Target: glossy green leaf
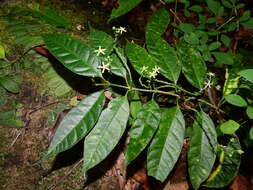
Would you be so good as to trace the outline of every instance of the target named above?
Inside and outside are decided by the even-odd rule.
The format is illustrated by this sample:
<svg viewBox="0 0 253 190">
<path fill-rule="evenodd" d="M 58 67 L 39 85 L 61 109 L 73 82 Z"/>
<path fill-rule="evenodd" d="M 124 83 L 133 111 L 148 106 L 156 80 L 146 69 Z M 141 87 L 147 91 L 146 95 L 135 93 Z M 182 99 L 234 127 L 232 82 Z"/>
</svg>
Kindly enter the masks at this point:
<svg viewBox="0 0 253 190">
<path fill-rule="evenodd" d="M 156 65 L 155 61 L 154 61 L 153 57 L 151 57 L 145 49 L 136 44 L 131 42 L 127 42 L 126 49 L 126 53 L 131 63 L 137 72 L 142 76 L 150 78 L 150 72 L 151 74 Z"/>
<path fill-rule="evenodd" d="M 117 98 L 112 100 L 108 105 L 108 106 L 101 114 L 98 121 L 93 129 L 86 138 L 84 144 L 83 173 L 87 171 L 105 159 L 118 143 L 125 130 L 129 115 L 129 108 L 128 101 L 126 97 Z"/>
<path fill-rule="evenodd" d="M 120 8 L 114 8 L 111 13 L 109 21 L 113 19 L 123 15 L 128 12 L 139 4 L 142 0 L 120 0 L 118 1 L 119 7 Z"/>
<path fill-rule="evenodd" d="M 252 119 L 253 119 L 253 106 L 248 106 L 246 110 L 246 112 L 249 118 Z"/>
<path fill-rule="evenodd" d="M 84 137 L 88 134 L 95 124 L 102 110 L 104 103 L 105 98 L 103 91 L 99 91 L 88 96 L 78 103 L 78 105 L 71 110 L 64 118 L 57 129 L 48 150 L 47 155 L 51 155 L 59 153 L 64 151 L 70 148 L 80 141 Z"/>
<path fill-rule="evenodd" d="M 148 38 L 147 45 L 148 50 L 150 54 L 154 57 L 154 60 L 159 68 L 160 73 L 165 77 L 170 80 L 176 83 L 179 77 L 181 70 L 181 63 L 178 57 L 177 56 L 176 52 L 173 47 L 170 46 L 165 40 L 158 36 L 153 36 Z"/>
<path fill-rule="evenodd" d="M 48 7 L 46 7 L 41 11 L 33 10 L 31 11 L 33 15 L 39 18 L 44 22 L 56 27 L 63 27 L 67 29 L 70 29 L 70 24 L 66 21 L 64 17 L 60 16 L 57 12 L 52 9 Z"/>
<path fill-rule="evenodd" d="M 233 105 L 240 107 L 245 107 L 247 106 L 247 102 L 239 95 L 235 94 L 230 94 L 224 97 L 227 102 Z"/>
<path fill-rule="evenodd" d="M 153 36 L 161 36 L 166 30 L 170 21 L 170 16 L 167 10 L 163 8 L 161 8 L 154 12 L 150 18 L 149 18 L 146 30 L 145 38 L 146 36 L 146 42 L 149 42 L 150 39 L 148 38 L 153 38 Z"/>
<path fill-rule="evenodd" d="M 81 41 L 68 36 L 63 34 L 47 34 L 42 36 L 44 40 L 46 45 L 51 53 L 67 68 L 73 72 L 79 75 L 95 77 L 97 76 L 100 77 L 101 75 L 100 71 L 96 69 L 99 66 L 100 60 L 98 56 L 97 57 L 95 53 L 88 45 Z"/>
<path fill-rule="evenodd" d="M 200 54 L 195 48 L 189 45 L 184 44 L 179 46 L 178 50 L 182 64 L 182 70 L 187 80 L 195 87 L 199 89 L 201 89 L 203 86 L 206 79 L 206 75 L 207 69 L 205 63 Z"/>
<path fill-rule="evenodd" d="M 245 77 L 244 78 L 252 83 L 253 83 L 253 69 L 245 69 L 247 70 L 243 70 L 238 73 L 238 75 L 240 75 L 241 77 Z"/>
<path fill-rule="evenodd" d="M 109 55 L 112 52 L 114 44 L 114 39 L 108 34 L 104 32 L 91 27 L 92 26 L 89 26 L 90 32 L 90 37 L 91 43 L 94 49 L 98 49 L 100 45 L 100 47 L 106 49 L 105 52 L 105 56 Z"/>
<path fill-rule="evenodd" d="M 126 70 L 118 56 L 116 54 L 112 54 L 111 56 L 110 71 L 114 74 L 121 77 L 126 78 Z"/>
<path fill-rule="evenodd" d="M 212 51 L 218 49 L 221 45 L 221 43 L 217 41 L 218 42 L 214 42 L 209 45 L 209 50 Z"/>
<path fill-rule="evenodd" d="M 141 100 L 139 96 L 139 92 L 138 91 L 134 91 L 133 98 L 131 99 L 130 106 L 130 112 L 132 117 L 135 118 L 140 110 L 141 110 L 142 106 Z"/>
<path fill-rule="evenodd" d="M 212 52 L 212 53 L 216 59 L 218 61 L 222 63 L 223 64 L 229 65 L 233 65 L 234 61 L 232 55 L 228 53 L 220 52 Z"/>
<path fill-rule="evenodd" d="M 233 134 L 240 128 L 240 124 L 236 122 L 233 120 L 229 120 L 225 122 L 220 125 L 220 130 L 221 130 L 223 134 L 228 134 L 232 135 Z"/>
<path fill-rule="evenodd" d="M 5 51 L 4 46 L 0 44 L 0 59 L 6 58 L 5 57 Z"/>
<path fill-rule="evenodd" d="M 193 189 L 198 189 L 202 182 L 206 180 L 208 177 L 211 171 L 215 161 L 217 148 L 217 136 L 215 127 L 210 117 L 202 111 L 198 114 L 198 115 L 193 125 L 193 130 L 191 134 L 189 146 L 188 159 L 188 170 Z"/>
<path fill-rule="evenodd" d="M 133 122 L 130 132 L 130 141 L 128 146 L 127 149 L 125 157 L 125 165 L 128 166 L 143 150 L 148 144 L 152 138 L 157 129 L 160 122 L 161 116 L 161 112 L 159 107 L 155 101 L 151 100 L 143 106 L 137 114 Z"/>
<path fill-rule="evenodd" d="M 219 159 L 219 163 L 217 167 L 212 173 L 208 179 L 204 186 L 211 188 L 220 188 L 228 186 L 236 176 L 238 173 L 240 165 L 241 159 L 241 148 L 240 143 L 238 138 L 236 137 L 237 138 L 232 138 L 230 142 L 227 147 L 222 147 L 220 152 Z"/>
<path fill-rule="evenodd" d="M 173 168 L 179 157 L 183 144 L 185 129 L 185 123 L 183 115 L 178 107 L 174 107 L 172 108 L 166 109 L 162 111 L 162 116 L 158 130 L 148 150 L 147 161 L 147 165 L 148 175 L 154 177 L 159 180 L 163 182 L 167 177 Z"/>
<path fill-rule="evenodd" d="M 4 87 L 6 90 L 12 93 L 17 93 L 19 92 L 19 88 L 17 83 L 8 76 L 4 76 L 6 77 L 0 77 L 0 86 Z"/>
</svg>

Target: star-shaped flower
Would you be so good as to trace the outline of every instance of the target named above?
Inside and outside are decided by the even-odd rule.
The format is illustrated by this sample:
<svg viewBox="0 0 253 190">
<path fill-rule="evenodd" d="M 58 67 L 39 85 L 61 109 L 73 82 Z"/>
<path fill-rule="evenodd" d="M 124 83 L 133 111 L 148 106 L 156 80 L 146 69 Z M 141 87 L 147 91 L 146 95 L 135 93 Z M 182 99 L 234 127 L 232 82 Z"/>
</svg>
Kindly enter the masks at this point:
<svg viewBox="0 0 253 190">
<path fill-rule="evenodd" d="M 145 72 L 146 70 L 147 72 L 148 67 L 147 66 L 143 66 L 141 70 L 141 73 Z"/>
<path fill-rule="evenodd" d="M 118 31 L 121 35 L 123 32 L 127 32 L 125 27 L 120 26 L 118 29 Z"/>
<path fill-rule="evenodd" d="M 159 73 L 160 68 L 156 66 L 152 69 L 154 73 Z"/>
<path fill-rule="evenodd" d="M 105 71 L 105 70 L 110 71 L 110 64 L 109 63 L 105 64 L 106 63 L 102 62 L 102 65 L 97 67 L 98 69 L 102 69 L 102 73 L 106 72 Z"/>
<path fill-rule="evenodd" d="M 106 50 L 107 49 L 103 49 L 100 45 L 97 50 L 93 51 L 98 54 L 96 55 L 99 56 L 100 54 L 104 55 Z"/>
</svg>

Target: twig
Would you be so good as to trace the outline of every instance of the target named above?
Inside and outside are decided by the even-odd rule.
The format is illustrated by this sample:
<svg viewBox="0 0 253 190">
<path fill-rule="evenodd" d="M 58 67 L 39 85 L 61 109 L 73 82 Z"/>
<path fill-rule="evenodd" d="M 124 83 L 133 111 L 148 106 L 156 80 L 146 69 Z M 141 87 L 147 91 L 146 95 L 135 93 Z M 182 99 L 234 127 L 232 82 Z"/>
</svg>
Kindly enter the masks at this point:
<svg viewBox="0 0 253 190">
<path fill-rule="evenodd" d="M 216 30 L 218 31 L 231 21 L 236 17 L 231 17 L 231 18 L 226 21 L 226 22 L 219 26 Z"/>
<path fill-rule="evenodd" d="M 213 108 L 219 112 L 223 114 L 225 114 L 225 111 L 222 110 L 218 107 L 202 99 L 197 99 L 197 101 L 201 102 Z"/>
<path fill-rule="evenodd" d="M 175 18 L 180 22 L 178 23 L 182 23 L 182 22 L 176 14 L 172 9 L 168 10 L 174 15 L 174 19 Z"/>
<path fill-rule="evenodd" d="M 22 131 L 19 131 L 17 135 L 10 145 L 9 148 L 13 146 L 19 137 L 21 135 Z"/>
<path fill-rule="evenodd" d="M 69 169 L 65 175 L 60 179 L 59 180 L 59 181 L 49 186 L 48 190 L 52 190 L 58 185 L 62 183 L 72 172 L 76 170 L 76 169 L 83 161 L 83 159 L 80 159 L 73 167 Z"/>
</svg>

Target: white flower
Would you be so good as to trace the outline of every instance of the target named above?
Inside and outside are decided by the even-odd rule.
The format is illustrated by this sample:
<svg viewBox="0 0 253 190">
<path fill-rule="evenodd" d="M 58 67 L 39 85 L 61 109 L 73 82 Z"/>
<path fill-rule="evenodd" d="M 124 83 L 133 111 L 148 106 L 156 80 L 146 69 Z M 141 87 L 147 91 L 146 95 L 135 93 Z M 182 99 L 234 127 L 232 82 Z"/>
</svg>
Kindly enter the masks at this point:
<svg viewBox="0 0 253 190">
<path fill-rule="evenodd" d="M 147 72 L 148 67 L 147 66 L 143 66 L 141 70 L 141 73 L 145 72 L 146 70 Z"/>
<path fill-rule="evenodd" d="M 153 68 L 152 67 L 152 72 L 149 73 L 149 77 L 152 78 L 154 78 L 158 75 L 160 68 L 156 66 Z"/>
<path fill-rule="evenodd" d="M 102 69 L 102 73 L 106 72 L 105 71 L 105 70 L 110 71 L 110 64 L 108 63 L 104 64 L 106 63 L 102 62 L 102 65 L 97 67 L 98 69 Z"/>
<path fill-rule="evenodd" d="M 121 26 L 119 28 L 113 27 L 111 28 L 114 30 L 116 34 L 120 34 L 121 35 L 125 32 L 127 32 L 126 28 Z"/>
<path fill-rule="evenodd" d="M 121 34 L 123 34 L 123 32 L 127 32 L 125 27 L 120 26 L 118 29 L 118 32 Z"/>
<path fill-rule="evenodd" d="M 99 56 L 100 54 L 104 55 L 106 50 L 107 49 L 103 49 L 100 45 L 97 50 L 93 51 L 98 54 L 96 55 Z"/>
</svg>

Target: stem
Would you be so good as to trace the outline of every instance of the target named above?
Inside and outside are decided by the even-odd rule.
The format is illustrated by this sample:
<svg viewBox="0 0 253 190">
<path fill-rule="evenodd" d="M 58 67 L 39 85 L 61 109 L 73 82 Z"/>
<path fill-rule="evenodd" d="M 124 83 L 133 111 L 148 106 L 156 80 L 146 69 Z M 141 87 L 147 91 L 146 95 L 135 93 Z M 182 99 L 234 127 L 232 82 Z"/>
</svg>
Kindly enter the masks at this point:
<svg viewBox="0 0 253 190">
<path fill-rule="evenodd" d="M 213 108 L 223 114 L 226 113 L 218 107 L 202 99 L 197 99 L 198 101 L 203 103 Z"/>
<path fill-rule="evenodd" d="M 197 93 L 194 93 L 190 92 L 175 84 L 171 83 L 170 83 L 156 79 L 154 79 L 154 81 L 162 83 L 168 85 L 168 87 L 171 87 L 177 89 L 190 95 L 197 96 L 201 94 Z"/>
<path fill-rule="evenodd" d="M 236 17 L 231 17 L 231 18 L 221 25 L 216 29 L 218 31 L 231 21 Z"/>
<path fill-rule="evenodd" d="M 154 90 L 144 89 L 132 87 L 125 86 L 112 83 L 107 82 L 105 83 L 94 84 L 97 86 L 112 86 L 120 88 L 123 88 L 129 90 L 134 90 L 142 92 L 158 93 L 161 94 L 169 95 L 180 98 L 180 96 L 179 95 L 172 92 L 167 92 L 159 90 Z"/>
</svg>

